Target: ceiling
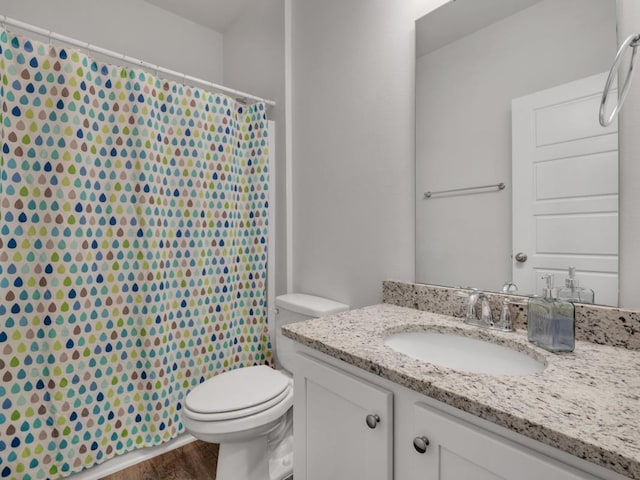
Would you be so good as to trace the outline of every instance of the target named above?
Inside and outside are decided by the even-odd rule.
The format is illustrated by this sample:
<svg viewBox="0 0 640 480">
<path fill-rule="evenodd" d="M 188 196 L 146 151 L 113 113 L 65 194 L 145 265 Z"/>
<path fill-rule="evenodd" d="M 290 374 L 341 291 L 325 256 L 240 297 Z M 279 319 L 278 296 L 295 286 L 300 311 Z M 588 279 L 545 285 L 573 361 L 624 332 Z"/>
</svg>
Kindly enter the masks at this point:
<svg viewBox="0 0 640 480">
<path fill-rule="evenodd" d="M 436 50 L 458 39 L 468 35 L 540 2 L 542 0 L 453 0 L 416 21 L 416 58 L 420 57 Z"/>
<path fill-rule="evenodd" d="M 244 11 L 251 8 L 262 0 L 144 0 L 151 4 L 164 9 L 189 20 L 222 33 L 226 31 Z"/>
</svg>

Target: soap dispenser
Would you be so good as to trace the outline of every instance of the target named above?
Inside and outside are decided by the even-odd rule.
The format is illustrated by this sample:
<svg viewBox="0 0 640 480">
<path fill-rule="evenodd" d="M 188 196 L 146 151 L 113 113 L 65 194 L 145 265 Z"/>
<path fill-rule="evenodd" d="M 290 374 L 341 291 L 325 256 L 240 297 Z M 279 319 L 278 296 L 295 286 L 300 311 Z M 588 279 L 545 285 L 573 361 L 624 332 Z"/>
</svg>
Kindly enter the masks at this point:
<svg viewBox="0 0 640 480">
<path fill-rule="evenodd" d="M 595 295 L 593 290 L 585 288 L 579 286 L 579 282 L 575 277 L 575 267 L 569 267 L 569 275 L 565 282 L 565 287 L 560 289 L 558 292 L 558 298 L 564 300 L 576 303 L 582 303 L 593 304 Z"/>
<path fill-rule="evenodd" d="M 553 287 L 553 275 L 546 275 L 542 277 L 546 282 L 542 297 L 534 296 L 528 301 L 528 340 L 532 343 L 551 352 L 572 352 L 575 347 L 575 308 L 573 304 L 565 300 L 558 299 L 556 291 Z"/>
</svg>

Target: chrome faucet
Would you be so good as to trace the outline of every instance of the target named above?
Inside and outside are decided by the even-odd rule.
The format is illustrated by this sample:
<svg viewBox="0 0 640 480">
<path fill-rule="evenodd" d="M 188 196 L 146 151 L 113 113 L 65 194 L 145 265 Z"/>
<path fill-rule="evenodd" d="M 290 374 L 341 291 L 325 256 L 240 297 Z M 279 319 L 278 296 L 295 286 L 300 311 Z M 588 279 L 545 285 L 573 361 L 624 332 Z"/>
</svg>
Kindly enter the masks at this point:
<svg viewBox="0 0 640 480">
<path fill-rule="evenodd" d="M 493 328 L 494 324 L 493 317 L 488 299 L 485 293 L 476 289 L 472 289 L 471 293 L 462 292 L 462 291 L 455 293 L 459 296 L 467 297 L 467 310 L 464 322 L 468 324 L 482 327 Z"/>
<path fill-rule="evenodd" d="M 494 323 L 490 305 L 487 296 L 482 292 L 480 291 L 478 300 L 481 304 L 480 317 L 480 326 L 493 327 Z"/>
<path fill-rule="evenodd" d="M 458 291 L 454 294 L 467 299 L 466 315 L 463 321 L 467 324 L 499 331 L 513 331 L 514 327 L 512 322 L 510 308 L 511 305 L 526 305 L 526 302 L 519 302 L 505 297 L 503 300 L 502 309 L 499 317 L 494 318 L 488 298 L 486 294 L 478 289 L 472 288 L 471 292 L 465 291 Z"/>
<path fill-rule="evenodd" d="M 514 294 L 518 292 L 518 288 L 516 284 L 512 281 L 508 281 L 503 284 L 502 289 L 502 293 L 509 294 Z"/>
<path fill-rule="evenodd" d="M 480 293 L 477 289 L 473 289 L 471 293 L 467 297 L 468 302 L 467 306 L 466 323 L 470 323 L 471 319 L 477 319 L 477 312 L 476 307 L 477 303 Z"/>
</svg>

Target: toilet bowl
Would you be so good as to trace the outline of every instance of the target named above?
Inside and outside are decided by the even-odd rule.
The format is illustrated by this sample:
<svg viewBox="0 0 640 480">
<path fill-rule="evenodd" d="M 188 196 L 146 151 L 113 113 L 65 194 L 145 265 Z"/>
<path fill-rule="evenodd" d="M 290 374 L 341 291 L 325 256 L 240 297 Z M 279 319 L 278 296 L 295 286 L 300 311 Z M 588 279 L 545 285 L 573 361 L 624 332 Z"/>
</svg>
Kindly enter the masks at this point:
<svg viewBox="0 0 640 480">
<path fill-rule="evenodd" d="M 185 398 L 182 417 L 185 429 L 195 437 L 207 442 L 220 444 L 216 480 L 284 480 L 291 477 L 293 469 L 293 431 L 292 427 L 293 379 L 287 369 L 291 369 L 295 348 L 294 344 L 280 335 L 279 330 L 282 325 L 341 312 L 348 309 L 347 305 L 318 297 L 302 294 L 288 294 L 276 298 L 276 305 L 279 310 L 271 336 L 274 347 L 276 363 L 281 370 L 276 370 L 264 365 L 247 367 L 225 372 L 209 379 L 193 389 Z"/>
<path fill-rule="evenodd" d="M 269 434 L 279 428 L 293 404 L 293 380 L 286 374 L 266 366 L 253 366 L 223 373 L 208 380 L 193 390 L 185 400 L 183 410 L 183 422 L 187 431 L 197 438 L 207 442 L 220 444 L 216 480 L 282 480 L 288 477 L 280 475 L 272 477 L 269 472 Z M 293 461 L 283 456 L 280 463 L 291 466 Z"/>
</svg>

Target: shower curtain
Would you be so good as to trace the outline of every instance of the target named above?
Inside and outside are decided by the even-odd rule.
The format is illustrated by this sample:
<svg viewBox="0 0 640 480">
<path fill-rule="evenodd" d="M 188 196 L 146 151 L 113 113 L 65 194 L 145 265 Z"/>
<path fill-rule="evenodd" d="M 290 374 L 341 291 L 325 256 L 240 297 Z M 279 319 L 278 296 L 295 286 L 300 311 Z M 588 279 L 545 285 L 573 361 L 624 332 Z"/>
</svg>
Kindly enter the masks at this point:
<svg viewBox="0 0 640 480">
<path fill-rule="evenodd" d="M 244 366 L 272 363 L 266 320 L 266 266 L 268 154 L 267 124 L 264 104 L 244 106 L 227 97 L 161 79 L 144 71 L 100 63 L 73 49 L 51 46 L 2 30 L 0 34 L 1 113 L 0 208 L 0 478 L 38 479 L 63 477 L 132 450 L 165 442 L 183 431 L 180 417 L 182 401 L 190 389 L 219 372 Z"/>
</svg>

